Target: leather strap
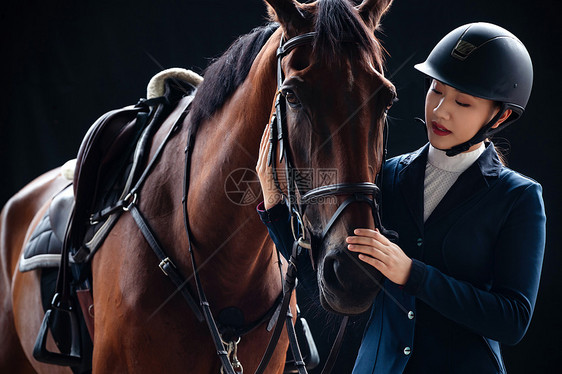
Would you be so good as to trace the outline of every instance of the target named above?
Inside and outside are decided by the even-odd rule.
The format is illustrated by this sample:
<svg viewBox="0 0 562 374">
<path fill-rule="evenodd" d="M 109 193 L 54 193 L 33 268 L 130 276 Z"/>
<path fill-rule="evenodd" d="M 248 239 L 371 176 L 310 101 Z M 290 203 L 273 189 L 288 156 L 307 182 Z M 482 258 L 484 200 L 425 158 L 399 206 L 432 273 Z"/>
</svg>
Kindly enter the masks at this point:
<svg viewBox="0 0 562 374">
<path fill-rule="evenodd" d="M 176 287 L 176 290 L 180 292 L 192 310 L 198 321 L 202 322 L 204 318 L 198 304 L 194 299 L 187 286 L 187 282 L 179 272 L 170 257 L 166 255 L 146 220 L 135 203 L 131 203 L 128 207 L 128 209 L 144 237 L 160 261 L 159 266 L 163 273 L 173 282 Z"/>
<path fill-rule="evenodd" d="M 340 325 L 338 333 L 331 349 L 327 360 L 321 374 L 329 374 L 332 370 L 335 363 L 342 344 L 345 331 L 349 318 L 349 316 L 344 316 Z"/>
<path fill-rule="evenodd" d="M 320 197 L 335 195 L 355 194 L 359 193 L 360 194 L 378 196 L 380 189 L 376 184 L 368 182 L 364 182 L 360 183 L 344 183 L 327 185 L 315 188 L 307 192 L 301 199 L 301 204 L 308 204 L 312 199 Z"/>
<path fill-rule="evenodd" d="M 294 37 L 285 42 L 283 37 L 282 37 L 280 45 L 277 51 L 277 58 L 280 59 L 293 49 L 299 46 L 306 44 L 312 44 L 313 41 L 316 35 L 316 32 L 310 32 L 308 33 L 302 34 Z"/>
<path fill-rule="evenodd" d="M 134 186 L 127 195 L 112 206 L 108 207 L 97 213 L 93 214 L 90 218 L 90 223 L 99 221 L 121 210 L 130 204 L 130 200 L 140 189 L 151 172 L 153 168 L 157 163 L 168 141 L 176 134 L 188 113 L 191 102 L 190 100 L 177 119 L 158 148 L 147 166 L 144 170 Z"/>
<path fill-rule="evenodd" d="M 336 221 L 343 212 L 346 207 L 352 203 L 359 202 L 363 202 L 368 204 L 372 206 L 372 208 L 376 210 L 374 207 L 374 201 L 361 194 L 354 194 L 348 198 L 340 205 L 336 211 L 332 216 L 330 220 L 325 226 L 321 235 L 322 242 L 331 228 Z M 380 225 L 375 227 L 380 228 Z"/>
<path fill-rule="evenodd" d="M 292 315 L 290 307 L 287 313 L 287 318 L 286 325 L 290 343 L 290 345 L 294 359 L 295 366 L 297 367 L 299 374 L 306 374 L 307 372 L 305 363 L 302 357 L 302 353 L 301 353 L 295 330 L 292 320 L 293 315 Z"/>
<path fill-rule="evenodd" d="M 298 242 L 295 241 L 289 261 L 283 285 L 283 297 L 280 309 L 279 316 L 287 315 L 292 294 L 296 284 L 297 270 L 296 260 L 298 251 Z M 260 374 L 264 372 L 272 356 L 282 331 L 284 323 L 282 318 L 278 318 L 273 332 L 271 336 L 265 353 L 255 373 Z M 302 357 L 295 356 L 295 361 L 299 360 L 302 361 Z M 287 319 L 286 322 L 292 324 L 292 320 Z M 295 335 L 294 341 L 297 342 Z"/>
</svg>

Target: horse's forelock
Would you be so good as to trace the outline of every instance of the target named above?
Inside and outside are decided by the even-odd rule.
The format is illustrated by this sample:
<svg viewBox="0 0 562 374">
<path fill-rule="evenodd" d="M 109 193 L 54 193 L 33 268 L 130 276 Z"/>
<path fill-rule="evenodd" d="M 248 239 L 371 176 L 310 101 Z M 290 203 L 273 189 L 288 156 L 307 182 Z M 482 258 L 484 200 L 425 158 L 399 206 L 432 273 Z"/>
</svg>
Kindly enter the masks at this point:
<svg viewBox="0 0 562 374">
<path fill-rule="evenodd" d="M 348 0 L 324 0 L 318 2 L 315 23 L 316 36 L 313 43 L 314 47 L 313 52 L 316 59 L 332 65 L 345 63 L 345 59 L 349 58 L 354 51 L 359 51 L 362 61 L 366 66 L 371 65 L 378 70 L 382 69 L 383 63 L 383 59 L 382 48 L 374 36 L 373 31 L 368 28 L 362 20 L 358 13 Z"/>
</svg>

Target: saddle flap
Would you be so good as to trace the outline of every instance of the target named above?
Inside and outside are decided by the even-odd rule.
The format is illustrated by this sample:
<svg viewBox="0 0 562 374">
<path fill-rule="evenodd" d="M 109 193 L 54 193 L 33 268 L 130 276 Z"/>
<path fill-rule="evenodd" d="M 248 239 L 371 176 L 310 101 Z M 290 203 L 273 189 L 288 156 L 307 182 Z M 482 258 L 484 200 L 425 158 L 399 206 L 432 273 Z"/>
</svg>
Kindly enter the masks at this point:
<svg viewBox="0 0 562 374">
<path fill-rule="evenodd" d="M 55 267 L 59 267 L 61 253 L 66 230 L 74 207 L 74 199 L 73 190 L 69 182 L 52 200 L 49 207 L 39 223 L 35 228 L 23 250 L 18 269 L 22 272 L 33 270 L 38 268 Z"/>
<path fill-rule="evenodd" d="M 78 209 L 78 220 L 81 216 L 82 209 L 89 211 L 93 210 L 90 204 L 94 202 L 97 190 L 107 170 L 118 155 L 122 155 L 126 149 L 135 143 L 134 139 L 139 133 L 136 118 L 139 112 L 149 110 L 145 107 L 128 106 L 124 108 L 108 112 L 97 120 L 90 128 L 84 138 L 78 152 L 74 181 L 74 192 Z"/>
</svg>

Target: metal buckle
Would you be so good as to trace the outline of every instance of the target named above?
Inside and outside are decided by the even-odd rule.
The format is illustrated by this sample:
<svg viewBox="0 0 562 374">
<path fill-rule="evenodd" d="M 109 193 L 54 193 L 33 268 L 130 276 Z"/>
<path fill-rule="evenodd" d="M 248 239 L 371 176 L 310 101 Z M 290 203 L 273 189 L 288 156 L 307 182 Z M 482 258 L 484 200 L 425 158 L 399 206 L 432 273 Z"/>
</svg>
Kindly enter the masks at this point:
<svg viewBox="0 0 562 374">
<path fill-rule="evenodd" d="M 166 264 L 170 265 L 175 268 L 175 266 L 173 262 L 171 261 L 169 257 L 166 257 L 165 259 L 160 262 L 159 266 L 162 272 L 167 276 L 169 276 L 169 274 L 165 271 L 164 267 Z"/>
<path fill-rule="evenodd" d="M 225 342 L 221 339 L 222 343 L 227 346 L 227 351 L 226 353 L 232 366 L 236 374 L 243 374 L 243 367 L 237 356 L 238 345 L 241 339 L 239 336 L 236 341 Z M 221 367 L 221 374 L 224 373 L 224 367 Z"/>
<path fill-rule="evenodd" d="M 89 220 L 89 222 L 91 226 L 95 225 L 99 223 L 99 220 L 94 220 L 94 214 L 91 214 Z"/>
<path fill-rule="evenodd" d="M 301 236 L 298 240 L 298 244 L 299 246 L 308 250 L 312 250 L 311 243 L 305 239 Z"/>
<path fill-rule="evenodd" d="M 131 206 L 136 203 L 137 199 L 137 195 L 135 192 L 134 194 L 130 193 L 123 198 L 123 211 L 127 212 L 129 211 Z"/>
</svg>

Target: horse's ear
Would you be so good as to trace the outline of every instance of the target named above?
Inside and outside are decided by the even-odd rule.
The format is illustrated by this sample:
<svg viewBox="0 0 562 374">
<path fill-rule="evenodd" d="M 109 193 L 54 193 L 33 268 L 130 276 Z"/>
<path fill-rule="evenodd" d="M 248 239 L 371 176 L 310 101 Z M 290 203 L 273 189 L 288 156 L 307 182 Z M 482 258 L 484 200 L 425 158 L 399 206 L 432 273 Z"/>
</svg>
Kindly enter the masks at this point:
<svg viewBox="0 0 562 374">
<path fill-rule="evenodd" d="M 377 28 L 383 15 L 388 11 L 393 0 L 363 0 L 361 4 L 357 6 L 357 10 L 366 24 L 373 30 Z"/>
<path fill-rule="evenodd" d="M 303 28 L 306 26 L 305 11 L 295 0 L 264 0 L 269 5 L 268 9 L 271 19 L 279 23 L 285 31 L 287 37 L 293 37 L 303 32 Z"/>
</svg>

